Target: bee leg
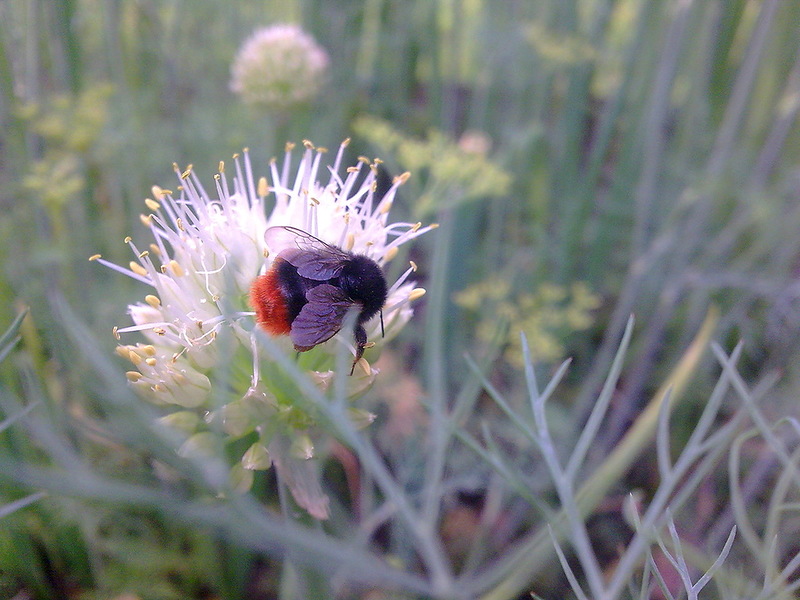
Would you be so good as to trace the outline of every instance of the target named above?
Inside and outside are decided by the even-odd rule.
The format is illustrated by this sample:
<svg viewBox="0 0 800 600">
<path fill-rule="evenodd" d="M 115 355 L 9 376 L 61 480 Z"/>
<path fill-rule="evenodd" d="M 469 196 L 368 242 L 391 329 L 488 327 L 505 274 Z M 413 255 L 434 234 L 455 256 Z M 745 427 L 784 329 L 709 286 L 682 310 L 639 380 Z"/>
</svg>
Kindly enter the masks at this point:
<svg viewBox="0 0 800 600">
<path fill-rule="evenodd" d="M 354 335 L 356 344 L 356 352 L 354 361 L 352 365 L 350 374 L 352 377 L 356 365 L 363 355 L 365 347 L 367 343 L 367 337 L 365 329 L 362 325 L 357 325 L 354 331 Z"/>
</svg>

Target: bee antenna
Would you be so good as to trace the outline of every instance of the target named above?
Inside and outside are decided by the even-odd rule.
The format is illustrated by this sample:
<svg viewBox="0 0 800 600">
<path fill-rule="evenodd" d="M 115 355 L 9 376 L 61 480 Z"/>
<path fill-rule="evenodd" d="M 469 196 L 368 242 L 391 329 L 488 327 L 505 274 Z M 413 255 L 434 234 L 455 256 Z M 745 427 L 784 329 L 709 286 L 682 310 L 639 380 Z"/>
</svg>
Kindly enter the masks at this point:
<svg viewBox="0 0 800 600">
<path fill-rule="evenodd" d="M 382 309 L 379 312 L 380 316 L 381 330 L 382 338 L 385 337 L 384 325 Z"/>
</svg>

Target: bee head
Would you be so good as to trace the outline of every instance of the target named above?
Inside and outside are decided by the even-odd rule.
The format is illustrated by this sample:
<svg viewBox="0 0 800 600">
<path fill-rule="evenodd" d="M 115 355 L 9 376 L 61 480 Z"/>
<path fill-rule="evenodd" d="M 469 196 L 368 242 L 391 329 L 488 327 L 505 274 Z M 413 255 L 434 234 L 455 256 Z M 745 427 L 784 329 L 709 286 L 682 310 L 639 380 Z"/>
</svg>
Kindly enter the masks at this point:
<svg viewBox="0 0 800 600">
<path fill-rule="evenodd" d="M 341 288 L 348 296 L 362 305 L 361 316 L 360 320 L 365 321 L 375 315 L 382 307 L 386 300 L 387 294 L 387 282 L 380 267 L 374 260 L 362 255 L 354 255 L 343 268 L 339 276 L 339 281 Z"/>
</svg>

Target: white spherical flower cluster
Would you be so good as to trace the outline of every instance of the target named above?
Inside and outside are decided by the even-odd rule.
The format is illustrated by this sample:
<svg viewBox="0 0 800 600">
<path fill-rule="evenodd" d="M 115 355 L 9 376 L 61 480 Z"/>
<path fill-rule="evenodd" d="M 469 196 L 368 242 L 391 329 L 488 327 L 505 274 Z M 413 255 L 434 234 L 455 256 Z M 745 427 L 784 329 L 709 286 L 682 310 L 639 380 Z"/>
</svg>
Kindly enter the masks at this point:
<svg viewBox="0 0 800 600">
<path fill-rule="evenodd" d="M 296 168 L 292 170 L 292 148 L 288 146 L 282 164 L 272 160 L 269 178 L 254 179 L 248 152 L 234 158 L 235 175 L 229 183 L 221 163 L 214 196 L 208 193 L 190 167 L 183 171 L 175 167 L 179 182 L 179 194 L 155 186 L 146 204 L 150 212 L 140 217 L 153 236 L 147 248 L 140 248 L 130 238 L 126 240 L 135 256 L 128 266 L 119 266 L 96 255 L 93 259 L 150 287 L 143 301 L 128 307 L 134 325 L 114 330 L 118 338 L 140 332 L 147 340 L 118 346 L 117 353 L 134 364 L 127 378 L 142 396 L 164 410 L 163 422 L 187 434 L 186 452 L 203 447 L 212 430 L 237 438 L 256 433 L 258 439 L 247 450 L 233 472 L 242 488 L 249 486 L 253 471 L 275 464 L 301 504 L 314 516 L 325 518 L 328 504 L 308 460 L 313 454 L 314 420 L 280 387 L 286 383 L 277 366 L 259 354 L 259 335 L 247 297 L 254 281 L 270 267 L 275 257 L 266 246 L 265 231 L 272 226 L 292 226 L 349 252 L 366 255 L 382 267 L 397 254 L 399 246 L 435 227 L 411 223 L 388 223 L 388 214 L 397 190 L 408 175 L 398 176 L 380 198 L 376 193 L 377 163 L 363 159 L 341 172 L 346 141 L 326 171 L 321 165 L 326 152 L 306 141 L 303 156 Z M 412 315 L 411 302 L 425 293 L 409 280 L 414 264 L 390 286 L 382 309 L 385 337 L 377 316 L 365 324 L 368 336 L 378 347 L 397 333 Z M 298 359 L 311 370 L 312 380 L 324 390 L 329 384 L 338 342 L 354 348 L 352 332 L 343 331 Z M 237 391 L 227 378 L 220 390 L 214 386 L 215 369 L 223 360 L 241 365 L 237 372 L 250 373 Z M 378 374 L 364 359 L 349 381 L 349 392 L 354 398 L 364 391 Z M 372 416 L 354 408 L 352 417 L 359 423 L 368 423 Z M 284 343 L 287 355 L 293 358 L 297 355 L 287 337 Z M 321 171 L 329 174 L 327 183 L 319 183 Z"/>
<path fill-rule="evenodd" d="M 243 43 L 232 65 L 231 90 L 242 98 L 246 104 L 273 110 L 287 110 L 308 102 L 317 96 L 323 85 L 329 62 L 328 54 L 313 38 L 296 25 L 280 24 L 259 29 Z"/>
</svg>

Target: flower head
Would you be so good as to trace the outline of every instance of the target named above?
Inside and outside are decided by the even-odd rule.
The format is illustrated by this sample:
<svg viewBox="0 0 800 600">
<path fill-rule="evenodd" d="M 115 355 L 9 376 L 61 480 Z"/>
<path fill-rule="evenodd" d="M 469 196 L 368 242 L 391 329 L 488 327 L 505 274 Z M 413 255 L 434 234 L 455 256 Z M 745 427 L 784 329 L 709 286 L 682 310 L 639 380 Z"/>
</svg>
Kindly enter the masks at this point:
<svg viewBox="0 0 800 600">
<path fill-rule="evenodd" d="M 235 157 L 235 174 L 230 183 L 221 164 L 213 200 L 191 168 L 175 169 L 179 181 L 178 194 L 155 186 L 146 204 L 150 212 L 141 218 L 154 239 L 145 249 L 126 239 L 135 257 L 126 268 L 95 256 L 91 258 L 149 286 L 143 301 L 128 307 L 134 325 L 114 330 L 119 339 L 138 332 L 146 338 L 145 343 L 135 341 L 119 346 L 117 352 L 134 365 L 127 378 L 142 396 L 164 409 L 164 422 L 190 435 L 185 450 L 192 453 L 212 430 L 236 437 L 257 433 L 258 440 L 245 452 L 236 472 L 245 486 L 253 471 L 275 464 L 300 503 L 313 515 L 324 518 L 328 509 L 309 458 L 314 455 L 315 422 L 282 386 L 276 365 L 259 355 L 257 330 L 247 299 L 251 285 L 274 261 L 264 237 L 268 227 L 292 226 L 338 248 L 367 256 L 381 267 L 397 255 L 399 246 L 433 228 L 414 223 L 388 223 L 388 214 L 398 188 L 408 176 L 398 176 L 383 197 L 376 196 L 377 163 L 363 159 L 340 175 L 346 142 L 341 145 L 328 172 L 328 183 L 320 183 L 324 151 L 307 142 L 297 169 L 292 169 L 292 147 L 288 147 L 282 164 L 272 160 L 269 178 L 254 179 L 248 153 Z M 376 317 L 365 324 L 368 336 L 379 345 L 399 331 L 412 315 L 411 302 L 425 292 L 408 280 L 414 265 L 389 286 L 383 310 L 385 337 L 381 337 L 381 324 Z M 352 335 L 340 334 L 303 355 L 302 362 L 313 371 L 312 379 L 322 389 L 327 388 L 338 342 L 353 348 Z M 241 366 L 235 373 L 247 373 L 242 379 L 214 388 L 214 369 L 222 357 Z M 378 373 L 364 361 L 350 381 L 351 395 L 359 395 Z M 352 417 L 360 423 L 370 419 L 355 408 Z M 292 358 L 296 354 L 286 339 L 286 351 Z"/>
<path fill-rule="evenodd" d="M 271 109 L 286 110 L 309 101 L 315 97 L 321 88 L 329 62 L 328 53 L 317 44 L 313 38 L 296 25 L 280 24 L 259 29 L 242 45 L 232 65 L 231 90 L 240 96 L 246 104 Z"/>
</svg>

